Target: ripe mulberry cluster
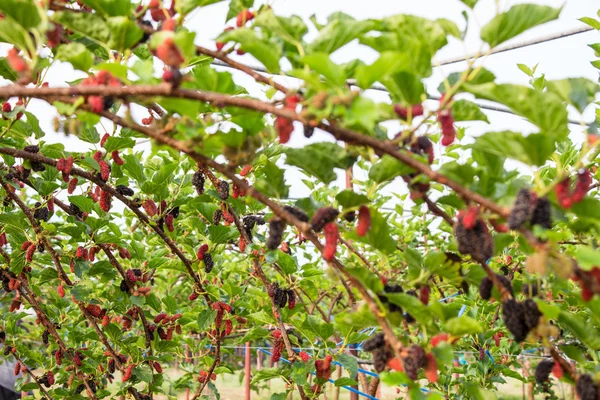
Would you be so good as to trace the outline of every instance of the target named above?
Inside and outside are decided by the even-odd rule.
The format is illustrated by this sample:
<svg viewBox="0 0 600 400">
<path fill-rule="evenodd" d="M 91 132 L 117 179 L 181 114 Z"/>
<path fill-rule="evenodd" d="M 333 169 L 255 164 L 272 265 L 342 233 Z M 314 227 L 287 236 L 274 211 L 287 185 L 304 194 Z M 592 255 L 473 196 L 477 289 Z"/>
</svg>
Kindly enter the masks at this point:
<svg viewBox="0 0 600 400">
<path fill-rule="evenodd" d="M 229 185 L 228 181 L 220 180 L 217 184 L 215 188 L 218 194 L 222 200 L 227 200 L 229 197 Z"/>
<path fill-rule="evenodd" d="M 524 341 L 530 331 L 536 327 L 542 314 L 540 312 L 535 301 L 528 299 L 521 303 L 514 299 L 510 299 L 503 302 L 502 307 L 504 321 L 507 328 L 513 335 L 516 341 L 520 343 Z"/>
<path fill-rule="evenodd" d="M 42 172 L 46 169 L 44 164 L 38 161 L 30 160 L 31 169 L 34 171 L 38 172 Z M 35 154 L 39 153 L 40 149 L 41 148 L 37 145 L 28 145 L 23 148 L 23 150 L 30 153 Z"/>
<path fill-rule="evenodd" d="M 34 207 L 35 207 L 33 215 L 35 219 L 39 222 L 40 221 L 48 221 L 49 217 L 49 209 L 45 206 L 43 207 L 41 203 L 37 202 L 36 202 Z"/>
<path fill-rule="evenodd" d="M 378 297 L 382 303 L 387 304 L 389 308 L 390 312 L 398 312 L 402 313 L 402 308 L 395 304 L 390 302 L 385 294 L 388 293 L 404 293 L 403 289 L 400 285 L 396 284 L 387 284 L 387 282 L 384 286 L 384 293 L 379 294 Z"/>
<path fill-rule="evenodd" d="M 493 255 L 494 249 L 494 244 L 493 239 L 486 224 L 482 219 L 477 217 L 473 220 L 470 218 L 472 214 L 463 210 L 459 214 L 454 230 L 455 235 L 458 245 L 458 249 L 461 253 L 470 255 L 475 260 L 484 264 Z"/>
<path fill-rule="evenodd" d="M 295 292 L 291 289 L 281 289 L 276 281 L 269 289 L 269 294 L 273 299 L 276 306 L 280 308 L 284 308 L 288 306 L 290 310 L 294 308 L 296 303 L 296 296 Z"/>
<path fill-rule="evenodd" d="M 280 246 L 283 239 L 283 236 L 286 225 L 284 221 L 276 217 L 274 217 L 269 223 L 269 236 L 266 245 L 269 250 L 275 250 Z"/>
<path fill-rule="evenodd" d="M 264 225 L 265 221 L 263 217 L 258 215 L 248 215 L 243 218 L 243 223 L 244 229 L 249 238 L 252 239 L 253 235 L 252 231 L 255 225 Z"/>
<path fill-rule="evenodd" d="M 511 229 L 519 229 L 527 223 L 531 223 L 531 225 L 539 225 L 546 229 L 550 229 L 552 225 L 551 216 L 551 209 L 550 204 L 547 198 L 539 198 L 527 189 L 521 189 L 518 194 L 508 219 L 508 227 Z"/>
<path fill-rule="evenodd" d="M 372 353 L 372 359 L 374 368 L 377 373 L 384 371 L 390 358 L 392 358 L 392 354 L 387 345 L 385 341 L 383 333 L 379 333 L 367 340 L 363 344 L 363 350 Z"/>
<path fill-rule="evenodd" d="M 554 366 L 554 361 L 551 359 L 543 359 L 537 366 L 535 372 L 535 379 L 538 384 L 542 384 L 547 382 L 549 378 L 551 372 Z"/>
<path fill-rule="evenodd" d="M 115 188 L 116 191 L 123 196 L 132 196 L 134 195 L 134 191 L 130 187 L 123 185 L 117 185 Z"/>
<path fill-rule="evenodd" d="M 38 378 L 39 382 L 43 384 L 45 386 L 49 388 L 50 387 L 55 384 L 55 379 L 54 375 L 52 371 L 49 371 L 45 373 L 45 374 Z"/>
<path fill-rule="evenodd" d="M 205 177 L 202 171 L 198 170 L 193 176 L 192 180 L 192 184 L 195 188 L 198 195 L 202 195 L 204 192 Z"/>
<path fill-rule="evenodd" d="M 415 104 L 408 107 L 404 107 L 398 104 L 394 104 L 394 110 L 399 117 L 406 120 L 410 114 L 413 117 L 418 116 L 422 116 L 424 112 L 424 108 L 422 104 Z"/>
<path fill-rule="evenodd" d="M 339 215 L 339 211 L 331 207 L 326 207 L 318 209 L 313 216 L 311 221 L 311 225 L 312 229 L 316 232 L 321 232 L 325 226 L 329 223 L 333 222 L 337 217 Z"/>
<path fill-rule="evenodd" d="M 305 212 L 298 208 L 288 205 L 286 205 L 283 207 L 285 211 L 291 214 L 299 220 L 303 222 L 308 222 L 309 218 L 307 214 Z"/>
<path fill-rule="evenodd" d="M 491 297 L 493 287 L 493 283 L 491 279 L 487 276 L 482 279 L 480 283 L 479 289 L 480 297 L 485 300 L 489 300 Z M 496 274 L 496 278 L 506 289 L 513 297 L 514 293 L 512 287 L 511 281 L 505 276 L 500 274 Z"/>
<path fill-rule="evenodd" d="M 578 377 L 575 388 L 578 396 L 580 400 L 597 400 L 598 398 L 599 390 L 598 385 L 589 374 L 583 374 Z"/>
<path fill-rule="evenodd" d="M 119 79 L 113 76 L 108 71 L 100 70 L 96 76 L 89 76 L 81 82 L 81 86 L 103 86 L 120 87 L 121 83 Z M 114 98 L 108 96 L 104 97 L 97 95 L 92 95 L 87 97 L 87 103 L 92 111 L 92 112 L 99 113 L 110 108 L 114 103 Z"/>
<path fill-rule="evenodd" d="M 332 372 L 331 368 L 332 356 L 328 354 L 324 359 L 320 360 L 315 360 L 315 365 L 316 375 L 317 379 L 327 380 L 330 379 Z"/>
</svg>

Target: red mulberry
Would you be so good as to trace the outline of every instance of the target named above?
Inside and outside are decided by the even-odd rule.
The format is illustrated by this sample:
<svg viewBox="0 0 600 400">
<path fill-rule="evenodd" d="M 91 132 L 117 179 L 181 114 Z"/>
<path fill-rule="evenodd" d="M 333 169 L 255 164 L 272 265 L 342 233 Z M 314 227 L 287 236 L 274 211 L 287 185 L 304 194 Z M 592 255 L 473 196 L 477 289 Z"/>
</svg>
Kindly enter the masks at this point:
<svg viewBox="0 0 600 400">
<path fill-rule="evenodd" d="M 361 237 L 365 236 L 369 230 L 371 225 L 371 216 L 369 208 L 366 206 L 362 205 L 359 210 L 358 215 L 358 223 L 356 231 L 357 235 Z"/>
<path fill-rule="evenodd" d="M 68 194 L 72 194 L 74 191 L 78 183 L 78 179 L 74 177 L 69 181 L 68 188 Z"/>
<path fill-rule="evenodd" d="M 582 201 L 589 189 L 592 183 L 592 179 L 591 172 L 587 169 L 583 169 L 578 172 L 576 184 L 575 188 L 572 195 L 571 199 L 573 203 L 578 203 Z"/>
<path fill-rule="evenodd" d="M 142 206 L 146 212 L 150 217 L 155 216 L 157 213 L 157 207 L 154 201 L 150 199 L 146 199 L 142 204 Z"/>
<path fill-rule="evenodd" d="M 111 156 L 114 162 L 118 165 L 123 165 L 124 163 L 119 154 L 118 150 L 114 150 L 113 152 L 112 150 Z"/>
<path fill-rule="evenodd" d="M 336 251 L 339 238 L 339 232 L 337 224 L 334 222 L 330 222 L 325 227 L 325 243 L 323 251 L 323 258 L 327 261 L 331 261 L 335 256 Z"/>
<path fill-rule="evenodd" d="M 424 111 L 423 105 L 422 104 L 418 104 L 412 105 L 409 107 L 405 107 L 398 105 L 400 104 L 395 104 L 397 105 L 394 105 L 394 110 L 399 117 L 405 120 L 408 118 L 409 112 L 412 117 L 419 116 L 423 115 Z"/>
<path fill-rule="evenodd" d="M 296 295 L 294 291 L 295 290 L 289 289 L 287 290 L 288 304 L 288 308 L 291 310 L 295 308 L 296 302 Z"/>
<path fill-rule="evenodd" d="M 109 212 L 109 211 L 111 207 L 111 197 L 110 193 L 105 191 L 101 191 L 99 202 L 100 208 L 105 212 Z"/>
<path fill-rule="evenodd" d="M 571 179 L 567 178 L 555 185 L 555 193 L 560 206 L 566 209 L 570 208 L 572 205 L 572 200 L 570 192 L 570 180 Z"/>
<path fill-rule="evenodd" d="M 175 228 L 174 227 L 174 218 L 172 214 L 168 214 L 165 218 L 165 223 L 169 232 L 173 232 Z"/>
<path fill-rule="evenodd" d="M 110 167 L 106 161 L 102 160 L 99 161 L 100 171 L 101 180 L 106 181 L 109 179 L 110 171 Z"/>
<path fill-rule="evenodd" d="M 277 131 L 279 137 L 279 141 L 282 145 L 289 141 L 294 128 L 292 120 L 284 117 L 278 116 L 275 121 L 275 127 Z"/>
</svg>

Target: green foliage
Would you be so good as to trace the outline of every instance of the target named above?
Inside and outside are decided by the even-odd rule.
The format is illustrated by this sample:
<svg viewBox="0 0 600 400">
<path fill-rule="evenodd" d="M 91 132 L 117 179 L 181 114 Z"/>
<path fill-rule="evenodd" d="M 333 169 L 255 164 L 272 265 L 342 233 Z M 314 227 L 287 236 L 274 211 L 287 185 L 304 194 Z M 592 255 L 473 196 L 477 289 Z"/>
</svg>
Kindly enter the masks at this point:
<svg viewBox="0 0 600 400">
<path fill-rule="evenodd" d="M 0 121 L 0 281 L 0 331 L 5 333 L 4 345 L 39 377 L 52 370 L 57 382 L 44 386 L 52 399 L 77 398 L 83 375 L 97 386 L 96 398 L 142 397 L 189 389 L 206 399 L 206 388 L 220 398 L 213 376 L 239 371 L 242 360 L 232 348 L 248 344 L 290 360 L 252 371 L 251 388 L 258 391 L 283 380 L 286 389 L 273 388 L 272 399 L 281 400 L 300 388 L 312 400 L 330 385 L 337 387 L 363 386 L 363 360 L 389 356 L 380 381 L 413 399 L 494 399 L 499 385 L 510 379 L 530 383 L 516 360 L 521 352 L 552 348 L 577 362 L 575 372 L 595 374 L 600 347 L 599 205 L 597 120 L 587 128 L 585 140 L 570 134 L 569 110 L 583 118 L 594 107 L 598 118 L 598 83 L 579 76 L 550 81 L 539 66 L 516 65 L 527 77 L 529 85 L 503 83 L 487 68 L 486 47 L 460 72 L 449 73 L 437 89 L 445 97 L 436 103 L 426 90 L 441 50 L 451 41 L 464 40 L 463 22 L 401 14 L 363 21 L 337 11 L 324 21 L 278 14 L 276 5 L 255 6 L 253 0 L 228 1 L 225 30 L 214 39 L 221 53 L 195 44 L 207 40 L 186 20 L 221 0 L 177 0 L 172 8 L 118 0 L 83 0 L 81 5 L 23 0 L 0 0 L 0 41 L 13 51 L 0 60 L 0 76 L 12 83 L 0 89 L 0 97 L 7 100 Z M 499 11 L 481 28 L 480 36 L 492 50 L 534 27 L 557 19 L 562 9 L 521 3 Z M 538 309 L 541 316 L 520 344 L 511 332 L 522 318 L 508 315 L 509 298 Z M 526 130 L 494 126 L 480 100 L 503 106 L 532 126 Z M 487 273 L 506 276 L 515 295 L 493 288 L 490 301 L 481 298 L 478 287 Z M 111 351 L 119 355 L 117 380 L 129 369 L 131 377 L 108 385 Z M 244 58 L 231 59 L 232 51 L 258 60 L 270 75 L 249 71 Z M 88 75 L 83 80 L 55 73 L 63 62 Z M 477 0 L 455 1 L 466 17 L 478 13 Z M 35 114 L 31 100 L 39 98 L 54 107 L 53 113 Z M 364 350 L 378 332 L 385 332 L 385 343 L 374 352 Z M 41 396 L 39 384 L 19 378 L 17 387 Z M 389 102 L 367 91 L 381 84 L 389 91 Z M 515 201 L 524 187 L 536 194 L 516 208 Z M 272 73 L 296 78 L 293 90 L 281 83 Z M 368 63 L 353 53 L 366 46 L 373 55 Z M 595 16 L 580 19 L 596 30 L 600 25 Z M 422 349 L 428 362 L 412 372 Z M 231 66 L 226 70 L 212 66 L 213 56 Z M 179 376 L 158 370 L 171 368 L 178 358 Z M 239 78 L 247 72 L 261 87 Z M 49 87 L 40 89 L 46 77 L 54 77 Z M 55 132 L 42 130 L 52 118 Z M 600 43 L 588 46 L 600 57 Z M 47 343 L 41 343 L 46 330 L 52 331 Z M 339 365 L 343 374 L 329 375 Z M 564 383 L 573 383 L 566 370 Z"/>
</svg>

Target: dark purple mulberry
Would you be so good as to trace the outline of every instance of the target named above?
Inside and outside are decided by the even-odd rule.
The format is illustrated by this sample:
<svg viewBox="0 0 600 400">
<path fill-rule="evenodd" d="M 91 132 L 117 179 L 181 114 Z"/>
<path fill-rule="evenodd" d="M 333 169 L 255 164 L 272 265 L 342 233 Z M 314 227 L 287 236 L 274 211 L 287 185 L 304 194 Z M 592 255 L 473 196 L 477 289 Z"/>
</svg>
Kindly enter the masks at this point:
<svg viewBox="0 0 600 400">
<path fill-rule="evenodd" d="M 526 299 L 522 304 L 523 309 L 524 313 L 524 320 L 529 332 L 537 326 L 542 315 L 535 301 L 531 299 Z"/>
<path fill-rule="evenodd" d="M 280 245 L 283 239 L 283 234 L 286 226 L 285 222 L 277 218 L 275 218 L 270 221 L 269 226 L 269 236 L 267 242 L 267 247 L 269 250 L 273 250 L 277 249 Z"/>
<path fill-rule="evenodd" d="M 547 382 L 554 365 L 554 360 L 550 359 L 543 359 L 537 366 L 535 372 L 535 379 L 538 384 L 541 384 Z"/>
<path fill-rule="evenodd" d="M 533 297 L 537 296 L 539 292 L 537 283 L 528 284 L 526 283 L 522 285 L 522 293 L 529 297 Z"/>
<path fill-rule="evenodd" d="M 204 192 L 205 177 L 202 171 L 198 170 L 193 176 L 192 181 L 192 185 L 195 187 L 197 194 L 202 195 Z"/>
<path fill-rule="evenodd" d="M 485 300 L 490 300 L 492 292 L 493 287 L 493 283 L 490 279 L 490 278 L 486 276 L 481 281 L 479 287 L 479 293 L 481 298 Z"/>
<path fill-rule="evenodd" d="M 508 224 L 509 228 L 515 230 L 521 227 L 530 220 L 533 212 L 531 192 L 527 189 L 521 189 L 517 195 L 516 199 L 508 219 Z"/>
<path fill-rule="evenodd" d="M 513 335 L 516 341 L 520 343 L 524 341 L 529 331 L 525 322 L 524 307 L 520 303 L 513 299 L 512 298 L 504 302 L 502 308 L 504 321 L 507 328 Z"/>
<path fill-rule="evenodd" d="M 386 343 L 385 341 L 384 334 L 382 333 L 378 333 L 370 338 L 364 342 L 362 346 L 363 350 L 368 351 L 366 352 L 371 352 L 377 349 L 384 347 Z"/>
<path fill-rule="evenodd" d="M 227 181 L 221 180 L 217 183 L 216 188 L 216 190 L 222 200 L 227 200 L 229 197 L 229 184 Z"/>
<path fill-rule="evenodd" d="M 307 214 L 305 212 L 298 208 L 291 206 L 287 205 L 283 207 L 285 211 L 286 211 L 291 214 L 299 220 L 303 222 L 308 222 L 309 218 Z"/>
<path fill-rule="evenodd" d="M 134 191 L 130 187 L 123 185 L 117 185 L 115 188 L 116 192 L 122 195 L 123 196 L 130 196 L 134 195 Z"/>
<path fill-rule="evenodd" d="M 535 206 L 531 220 L 531 225 L 538 225 L 545 229 L 549 229 L 552 227 L 551 210 L 551 206 L 549 200 L 545 197 L 538 199 Z"/>
<path fill-rule="evenodd" d="M 494 244 L 493 239 L 486 224 L 481 220 L 477 220 L 474 227 L 471 229 L 466 229 L 460 220 L 455 227 L 455 235 L 458 245 L 458 249 L 461 253 L 470 255 L 475 260 L 484 264 L 493 255 L 494 249 Z"/>
<path fill-rule="evenodd" d="M 325 207 L 320 209 L 314 214 L 311 222 L 312 228 L 316 233 L 322 231 L 326 224 L 332 222 L 336 219 L 339 214 L 339 211 L 331 207 Z"/>
<path fill-rule="evenodd" d="M 214 265 L 212 257 L 210 253 L 205 253 L 203 256 L 203 260 L 205 267 L 205 269 L 204 267 L 206 273 L 210 273 L 212 270 Z"/>
<path fill-rule="evenodd" d="M 598 386 L 591 376 L 587 374 L 581 374 L 577 380 L 576 385 L 576 391 L 578 395 L 580 400 L 598 400 Z"/>
<path fill-rule="evenodd" d="M 222 218 L 223 214 L 221 210 L 219 209 L 217 209 L 213 214 L 212 218 L 212 222 L 214 225 L 218 225 L 220 222 Z"/>
</svg>

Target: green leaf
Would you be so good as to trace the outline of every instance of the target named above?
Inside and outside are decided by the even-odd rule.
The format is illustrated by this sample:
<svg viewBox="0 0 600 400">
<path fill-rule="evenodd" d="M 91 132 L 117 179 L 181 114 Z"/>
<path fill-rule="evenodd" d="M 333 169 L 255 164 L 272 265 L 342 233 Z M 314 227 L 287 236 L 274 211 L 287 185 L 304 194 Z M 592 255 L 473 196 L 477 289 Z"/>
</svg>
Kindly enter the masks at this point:
<svg viewBox="0 0 600 400">
<path fill-rule="evenodd" d="M 582 22 L 597 30 L 600 30 L 600 21 L 590 17 L 585 17 L 578 19 Z"/>
<path fill-rule="evenodd" d="M 287 157 L 285 162 L 289 165 L 297 166 L 309 174 L 317 178 L 324 183 L 328 184 L 336 179 L 337 176 L 333 168 L 343 169 L 344 170 L 348 168 L 354 163 L 354 159 L 349 156 L 344 148 L 334 143 L 323 142 L 309 145 L 302 148 L 286 148 L 285 152 Z"/>
<path fill-rule="evenodd" d="M 89 213 L 93 210 L 95 203 L 92 199 L 87 197 L 88 196 L 68 196 L 69 202 L 75 204 L 80 209 L 84 212 Z"/>
<path fill-rule="evenodd" d="M 340 205 L 344 208 L 349 208 L 356 207 L 360 205 L 368 203 L 370 201 L 366 195 L 357 193 L 350 189 L 347 189 L 340 192 L 336 195 L 336 199 Z"/>
<path fill-rule="evenodd" d="M 110 30 L 110 37 L 108 42 L 108 46 L 119 51 L 124 51 L 140 41 L 144 34 L 142 30 L 135 22 L 124 16 L 117 16 L 115 17 L 108 18 L 107 23 L 108 27 Z"/>
<path fill-rule="evenodd" d="M 329 16 L 328 23 L 324 28 L 320 30 L 319 34 L 309 45 L 307 49 L 308 53 L 322 52 L 330 54 L 365 33 L 373 29 L 376 25 L 375 21 L 366 20 L 364 21 L 357 21 L 353 18 L 343 13 L 339 12 Z"/>
<path fill-rule="evenodd" d="M 555 139 L 549 135 L 536 133 L 525 136 L 520 133 L 509 131 L 501 132 L 489 132 L 476 138 L 475 143 L 468 147 L 479 150 L 481 153 L 509 158 L 520 161 L 528 165 L 543 166 L 555 150 Z"/>
<path fill-rule="evenodd" d="M 600 85 L 592 81 L 585 78 L 570 78 L 561 80 L 547 81 L 547 87 L 548 91 L 555 93 L 564 101 L 576 108 L 581 114 L 586 109 L 588 105 L 594 102 L 596 95 L 600 89 Z"/>
<path fill-rule="evenodd" d="M 121 166 L 122 170 L 126 172 L 130 177 L 137 181 L 140 185 L 144 183 L 146 179 L 144 168 L 140 163 L 137 158 L 133 155 L 121 155 L 125 162 L 123 166 Z"/>
<path fill-rule="evenodd" d="M 176 11 L 181 14 L 184 15 L 188 14 L 196 8 L 214 4 L 225 0 L 178 0 L 175 4 Z"/>
<path fill-rule="evenodd" d="M 0 77 L 1 77 L 10 81 L 14 81 L 17 79 L 17 75 L 8 64 L 6 58 L 0 58 Z"/>
<path fill-rule="evenodd" d="M 231 0 L 229 6 L 228 12 L 226 18 L 226 22 L 233 18 L 237 16 L 239 13 L 245 9 L 250 9 L 254 4 L 254 0 Z"/>
<path fill-rule="evenodd" d="M 268 380 L 282 376 L 282 372 L 277 368 L 264 368 L 266 369 L 259 370 L 254 373 L 253 374 L 251 383 L 254 384 L 261 381 Z"/>
<path fill-rule="evenodd" d="M 355 386 L 359 384 L 353 379 L 346 377 L 341 377 L 343 378 L 336 379 L 334 383 L 334 384 L 336 387 L 345 386 Z"/>
<path fill-rule="evenodd" d="M 195 80 L 193 82 L 194 87 L 200 90 L 208 91 L 231 94 L 237 94 L 244 93 L 245 89 L 235 84 L 232 77 L 231 73 L 227 72 L 217 72 L 215 69 L 208 65 L 201 65 L 193 68 L 192 75 Z"/>
<path fill-rule="evenodd" d="M 130 1 L 114 0 L 83 0 L 83 2 L 101 14 L 106 17 L 125 16 L 130 16 L 132 9 L 132 4 Z"/>
<path fill-rule="evenodd" d="M 335 86 L 342 86 L 345 84 L 346 78 L 343 68 L 332 62 L 328 54 L 321 52 L 313 53 L 301 58 L 301 62 L 309 66 L 313 70 L 319 73 Z"/>
<path fill-rule="evenodd" d="M 400 71 L 387 78 L 379 79 L 382 84 L 389 90 L 392 96 L 392 101 L 400 103 L 401 102 L 409 105 L 421 103 L 425 93 L 425 87 L 421 79 L 413 73 L 404 71 Z"/>
<path fill-rule="evenodd" d="M 578 315 L 571 313 L 572 312 L 561 311 L 558 318 L 559 322 L 568 328 L 572 332 L 574 336 L 581 340 L 589 349 L 597 350 L 600 349 L 600 337 L 596 329 L 588 323 L 585 319 Z"/>
<path fill-rule="evenodd" d="M 324 322 L 322 319 L 312 315 L 306 315 L 305 319 L 302 325 L 302 328 L 310 331 L 317 335 L 320 339 L 326 340 L 330 338 L 334 333 L 334 329 L 332 324 Z"/>
<path fill-rule="evenodd" d="M 100 136 L 97 130 L 94 125 L 86 123 L 82 126 L 81 132 L 78 136 L 80 140 L 82 140 L 86 142 L 94 144 L 99 142 L 100 140 Z"/>
<path fill-rule="evenodd" d="M 93 64 L 94 56 L 83 44 L 74 42 L 75 43 L 64 44 L 59 47 L 56 54 L 56 59 L 63 61 L 68 62 L 76 69 L 87 72 Z"/>
<path fill-rule="evenodd" d="M 463 3 L 468 7 L 472 9 L 473 9 L 478 2 L 480 0 L 459 0 Z"/>
<path fill-rule="evenodd" d="M 132 138 L 127 138 L 114 136 L 110 136 L 106 141 L 104 147 L 107 153 L 111 153 L 116 150 L 120 150 L 128 148 L 133 148 L 136 142 Z"/>
<path fill-rule="evenodd" d="M 0 42 L 4 42 L 9 43 L 14 45 L 18 48 L 24 50 L 30 49 L 34 47 L 31 38 L 26 30 L 18 24 L 12 20 L 8 19 L 0 20 Z"/>
<path fill-rule="evenodd" d="M 416 44 L 408 49 L 409 51 L 400 52 L 396 51 L 386 51 L 381 53 L 379 58 L 371 66 L 361 65 L 357 67 L 355 75 L 358 86 L 364 89 L 368 88 L 377 81 L 383 82 L 389 77 L 401 71 L 413 74 L 416 76 L 425 76 L 430 74 L 431 68 L 431 55 L 427 49 L 420 44 Z"/>
<path fill-rule="evenodd" d="M 99 16 L 93 13 L 79 13 L 58 11 L 58 12 L 54 13 L 52 20 L 77 33 L 91 38 L 103 43 L 107 41 L 110 34 L 110 31 L 105 21 Z"/>
<path fill-rule="evenodd" d="M 239 43 L 244 51 L 251 54 L 266 67 L 269 72 L 277 73 L 280 69 L 279 62 L 281 55 L 281 49 L 277 46 L 258 36 L 259 33 L 244 27 L 225 32 L 218 37 L 217 41 L 227 43 L 225 42 L 233 41 Z"/>
<path fill-rule="evenodd" d="M 285 184 L 284 171 L 273 162 L 267 160 L 262 168 L 256 172 L 257 180 L 254 186 L 262 193 L 270 197 L 281 198 L 285 198 L 288 196 L 289 186 Z"/>
<path fill-rule="evenodd" d="M 393 180 L 397 176 L 410 174 L 414 171 L 405 164 L 389 155 L 385 155 L 371 167 L 369 171 L 369 178 L 377 183 Z"/>
<path fill-rule="evenodd" d="M 468 84 L 463 85 L 463 89 L 479 98 L 497 102 L 505 105 L 519 115 L 526 118 L 532 123 L 539 127 L 542 131 L 556 138 L 561 138 L 567 135 L 568 131 L 568 117 L 566 108 L 562 101 L 556 94 L 549 92 L 541 92 L 525 86 L 506 84 L 485 83 L 487 84 L 476 85 Z"/>
<path fill-rule="evenodd" d="M 484 331 L 483 325 L 478 321 L 468 316 L 464 315 L 463 316 L 452 318 L 447 321 L 446 322 L 444 331 L 454 336 L 459 336 L 480 333 Z"/>
<path fill-rule="evenodd" d="M 359 280 L 362 284 L 370 290 L 376 293 L 382 292 L 384 288 L 383 284 L 380 278 L 376 274 L 364 267 L 360 266 L 354 267 L 347 267 L 347 273 Z"/>
<path fill-rule="evenodd" d="M 467 100 L 461 99 L 453 102 L 452 107 L 452 114 L 455 121 L 477 121 L 475 120 L 483 121 L 489 123 L 487 115 L 481 111 L 481 108 L 476 104 Z"/>
<path fill-rule="evenodd" d="M 141 381 L 149 383 L 152 382 L 153 378 L 153 374 L 151 369 L 149 365 L 145 364 L 140 364 L 142 365 L 139 365 L 133 369 L 133 375 L 139 379 Z"/>
<path fill-rule="evenodd" d="M 533 4 L 519 4 L 511 7 L 507 12 L 499 14 L 481 29 L 481 36 L 482 40 L 488 43 L 492 48 L 534 27 L 556 19 L 559 17 L 562 8 L 555 8 Z"/>
<path fill-rule="evenodd" d="M 352 380 L 356 378 L 358 371 L 358 365 L 357 358 L 353 356 L 346 354 L 341 353 L 336 356 L 336 361 L 340 363 L 344 368 L 348 370 L 350 377 Z M 344 383 L 344 385 L 355 385 L 355 383 L 350 384 Z"/>
<path fill-rule="evenodd" d="M 2 0 L 0 3 L 0 11 L 6 16 L 17 22 L 19 25 L 28 30 L 37 26 L 41 23 L 40 13 L 36 5 L 33 0 Z"/>
<path fill-rule="evenodd" d="M 276 16 L 271 8 L 265 8 L 259 13 L 255 19 L 254 26 L 258 26 L 273 33 L 277 37 L 289 43 L 294 46 L 301 45 L 303 36 L 308 32 L 308 28 L 301 18 L 297 16 L 286 17 Z"/>
<path fill-rule="evenodd" d="M 364 96 L 356 96 L 354 99 L 350 107 L 347 112 L 345 123 L 346 126 L 371 134 L 375 128 L 380 115 L 379 109 L 374 101 Z"/>
<path fill-rule="evenodd" d="M 211 326 L 214 321 L 216 317 L 217 312 L 215 310 L 209 309 L 205 309 L 198 314 L 197 323 L 199 332 L 200 331 L 205 331 Z"/>
<path fill-rule="evenodd" d="M 600 250 L 596 250 L 589 246 L 578 246 L 578 247 L 574 254 L 580 266 L 584 270 L 589 271 L 593 269 L 594 267 L 599 265 L 600 255 Z"/>
<path fill-rule="evenodd" d="M 221 244 L 225 244 L 232 240 L 237 239 L 239 234 L 235 226 L 224 226 L 219 225 L 215 226 L 209 226 L 208 230 L 211 241 L 215 243 Z"/>
</svg>

